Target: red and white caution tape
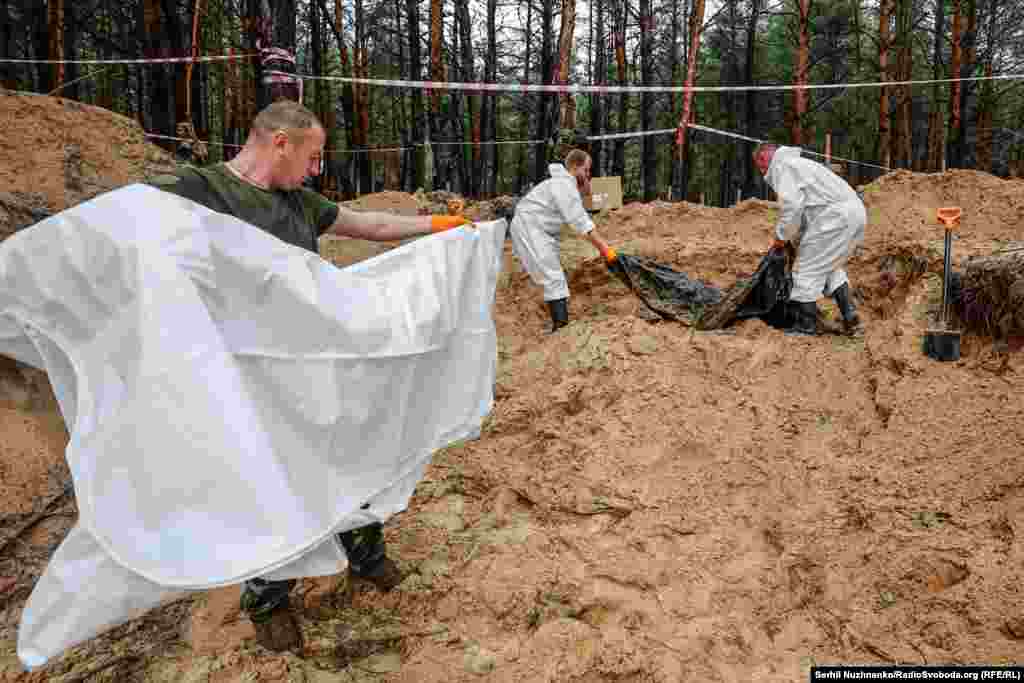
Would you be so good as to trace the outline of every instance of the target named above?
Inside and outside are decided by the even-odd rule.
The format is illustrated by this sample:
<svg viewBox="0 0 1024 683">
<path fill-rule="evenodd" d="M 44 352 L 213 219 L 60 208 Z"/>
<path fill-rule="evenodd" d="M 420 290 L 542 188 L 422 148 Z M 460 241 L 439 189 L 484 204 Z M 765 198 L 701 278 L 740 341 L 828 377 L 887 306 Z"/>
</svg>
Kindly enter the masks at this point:
<svg viewBox="0 0 1024 683">
<path fill-rule="evenodd" d="M 260 54 L 239 52 L 227 55 L 149 58 L 131 59 L 93 59 L 71 60 L 48 60 L 0 58 L 0 63 L 23 64 L 105 64 L 109 65 L 128 64 L 158 64 L 195 62 L 195 63 L 239 60 L 257 58 Z"/>
<path fill-rule="evenodd" d="M 494 145 L 511 145 L 544 144 L 545 140 L 502 140 L 500 141 L 483 141 L 476 143 L 465 141 L 456 141 L 434 142 L 428 143 L 432 146 L 472 145 L 477 144 L 481 146 Z M 332 149 L 324 150 L 325 153 L 352 154 L 378 152 L 405 151 L 427 146 L 427 143 L 418 143 L 408 146 L 386 147 L 379 147 L 360 149 Z M 144 133 L 145 137 L 157 139 L 186 142 L 200 142 L 204 144 L 222 147 L 240 148 L 242 145 L 206 141 L 151 133 Z"/>
<path fill-rule="evenodd" d="M 695 124 L 689 124 L 689 128 L 723 136 L 759 144 L 771 142 L 728 131 Z M 841 161 L 850 164 L 874 168 L 886 171 L 893 170 L 888 167 L 853 160 L 833 155 L 826 157 L 832 161 Z M 825 155 L 806 148 L 801 148 L 803 153 L 818 157 L 825 158 Z"/>
<path fill-rule="evenodd" d="M 654 135 L 676 134 L 676 128 L 645 131 L 635 131 L 595 136 L 589 136 L 587 141 L 621 139 Z M 769 142 L 767 141 L 724 130 L 691 123 L 687 125 L 691 129 L 758 144 Z M 869 163 L 852 160 L 833 155 L 828 158 L 834 161 L 841 161 L 851 164 L 879 169 L 886 171 L 892 170 L 890 168 Z M 810 155 L 825 158 L 823 154 L 805 148 L 801 148 L 803 152 Z"/>
<path fill-rule="evenodd" d="M 207 145 L 211 145 L 221 147 L 241 148 L 241 145 L 214 142 L 202 140 L 197 140 L 190 138 L 186 138 L 150 133 L 144 133 L 145 137 L 150 138 L 186 142 L 190 143 L 199 142 Z"/>
<path fill-rule="evenodd" d="M 311 80 L 321 80 L 375 86 L 433 90 L 454 90 L 477 94 L 501 92 L 521 92 L 567 94 L 590 94 L 607 95 L 629 93 L 684 93 L 688 91 L 710 93 L 755 91 L 768 92 L 803 90 L 826 90 L 945 84 L 959 82 L 1013 80 L 1024 80 L 1024 73 L 956 78 L 848 83 L 794 85 L 790 84 L 719 86 L 651 85 L 596 85 L 420 81 L 397 79 L 376 79 L 334 76 L 318 76 L 267 70 L 264 74 Z M 109 65 L 192 63 L 201 63 L 249 59 L 264 56 L 258 53 L 239 53 L 223 55 L 119 59 L 48 60 L 34 59 L 0 58 L 0 64 L 105 64 Z M 267 59 L 282 59 L 275 54 L 270 54 Z M 272 50 L 290 55 L 278 49 L 264 49 L 265 53 Z"/>
<path fill-rule="evenodd" d="M 725 86 L 697 86 L 657 85 L 653 86 L 633 85 L 618 86 L 612 85 L 548 84 L 421 81 L 405 80 L 357 78 L 352 77 L 300 75 L 303 80 L 318 80 L 377 86 L 431 90 L 452 90 L 478 94 L 500 92 L 519 92 L 573 94 L 582 94 L 661 93 L 683 93 L 688 91 L 710 93 L 756 91 L 830 90 L 854 88 L 871 88 L 913 85 L 929 85 L 973 81 L 1024 79 L 1023 73 L 959 78 L 898 81 L 881 81 L 857 83 L 813 84 L 798 86 L 794 84 Z"/>
<path fill-rule="evenodd" d="M 636 138 L 647 136 L 676 134 L 675 128 L 644 131 L 634 131 L 586 137 L 588 141 L 610 140 Z M 353 154 L 379 152 L 406 151 L 426 146 L 427 142 L 406 146 L 357 149 L 337 149 L 323 150 L 328 153 L 343 154 Z M 695 130 L 759 144 L 770 142 L 737 133 L 696 124 L 689 124 L 689 128 Z M 545 144 L 546 140 L 504 140 L 500 141 L 481 141 L 478 145 L 518 145 Z M 889 167 L 844 158 L 832 155 L 829 159 L 846 163 L 889 171 Z M 191 139 L 150 133 L 145 133 L 145 137 L 185 142 L 195 142 Z M 428 143 L 432 146 L 472 145 L 475 143 L 464 141 Z M 202 141 L 204 144 L 225 147 L 240 148 L 240 145 Z M 803 147 L 803 152 L 810 155 L 825 158 L 825 155 Z"/>
<path fill-rule="evenodd" d="M 673 134 L 678 131 L 675 127 L 670 129 L 663 129 L 644 131 L 632 131 L 619 133 L 590 136 L 586 137 L 588 141 L 608 140 L 622 139 L 655 135 L 669 134 Z"/>
</svg>

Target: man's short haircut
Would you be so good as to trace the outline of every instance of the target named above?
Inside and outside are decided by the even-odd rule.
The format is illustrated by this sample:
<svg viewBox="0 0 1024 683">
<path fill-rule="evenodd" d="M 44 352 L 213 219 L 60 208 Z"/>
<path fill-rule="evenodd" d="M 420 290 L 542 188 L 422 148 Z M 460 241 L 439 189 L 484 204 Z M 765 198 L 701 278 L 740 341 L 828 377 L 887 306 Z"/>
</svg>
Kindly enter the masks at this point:
<svg viewBox="0 0 1024 683">
<path fill-rule="evenodd" d="M 578 149 L 573 149 L 565 156 L 565 165 L 567 170 L 571 171 L 584 165 L 590 157 L 585 151 Z"/>
<path fill-rule="evenodd" d="M 301 104 L 292 100 L 282 99 L 269 105 L 259 112 L 252 123 L 252 131 L 264 134 L 272 134 L 279 130 L 305 132 L 313 128 L 322 127 L 318 117 L 310 110 Z"/>
</svg>

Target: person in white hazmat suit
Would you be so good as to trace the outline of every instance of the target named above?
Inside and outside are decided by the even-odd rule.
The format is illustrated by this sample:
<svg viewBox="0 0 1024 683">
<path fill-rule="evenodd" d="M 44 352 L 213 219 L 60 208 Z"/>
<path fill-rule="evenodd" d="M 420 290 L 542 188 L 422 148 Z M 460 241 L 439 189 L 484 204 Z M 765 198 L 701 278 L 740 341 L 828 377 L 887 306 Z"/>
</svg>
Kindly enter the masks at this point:
<svg viewBox="0 0 1024 683">
<path fill-rule="evenodd" d="M 801 157 L 801 148 L 762 144 L 752 154 L 755 165 L 775 192 L 781 205 L 780 214 L 775 226 L 773 249 L 782 248 L 794 237 L 794 226 L 799 225 L 799 241 L 796 260 L 792 270 L 793 284 L 789 299 L 795 321 L 787 334 L 815 335 L 817 327 L 817 299 L 823 295 L 832 297 L 838 306 L 847 334 L 861 334 L 863 329 L 850 295 L 849 280 L 845 265 L 852 251 L 863 241 L 866 222 L 865 207 L 855 191 L 848 183 L 822 164 Z"/>
<path fill-rule="evenodd" d="M 564 164 L 549 164 L 550 178 L 540 183 L 518 202 L 510 228 L 514 253 L 535 284 L 543 288 L 543 296 L 551 315 L 553 332 L 568 324 L 568 308 L 569 288 L 560 261 L 560 237 L 562 225 L 567 223 L 579 234 L 586 237 L 611 265 L 617 258 L 616 252 L 595 233 L 594 224 L 583 205 L 582 196 L 590 194 L 590 176 L 592 161 L 588 153 L 574 148 L 566 155 Z"/>
</svg>

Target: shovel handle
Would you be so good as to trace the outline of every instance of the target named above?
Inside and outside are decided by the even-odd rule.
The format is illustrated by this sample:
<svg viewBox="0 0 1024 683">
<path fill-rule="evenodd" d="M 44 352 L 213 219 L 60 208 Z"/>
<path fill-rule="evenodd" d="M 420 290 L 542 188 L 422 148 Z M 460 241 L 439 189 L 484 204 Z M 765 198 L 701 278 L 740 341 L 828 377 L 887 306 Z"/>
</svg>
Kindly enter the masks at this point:
<svg viewBox="0 0 1024 683">
<path fill-rule="evenodd" d="M 961 207 L 956 206 L 952 207 L 945 207 L 937 209 L 936 214 L 938 222 L 944 224 L 947 229 L 956 227 L 958 226 L 962 215 L 962 211 Z"/>
</svg>

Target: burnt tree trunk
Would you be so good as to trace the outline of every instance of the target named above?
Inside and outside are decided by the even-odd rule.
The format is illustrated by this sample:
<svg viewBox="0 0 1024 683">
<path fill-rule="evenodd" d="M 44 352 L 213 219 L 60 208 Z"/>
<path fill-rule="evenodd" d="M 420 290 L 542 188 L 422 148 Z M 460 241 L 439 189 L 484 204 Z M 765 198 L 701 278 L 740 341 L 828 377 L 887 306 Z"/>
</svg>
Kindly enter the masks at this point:
<svg viewBox="0 0 1024 683">
<path fill-rule="evenodd" d="M 562 0 L 561 22 L 558 46 L 559 50 L 558 61 L 558 83 L 563 85 L 568 83 L 568 76 L 571 70 L 573 55 L 576 7 L 575 0 Z M 573 96 L 567 92 L 560 96 L 558 123 L 560 128 L 575 129 L 575 101 Z"/>
<path fill-rule="evenodd" d="M 149 117 L 152 131 L 162 135 L 172 136 L 176 133 L 174 117 L 176 112 L 173 87 L 174 79 L 173 67 L 154 65 L 147 74 Z M 143 0 L 144 22 L 143 26 L 144 54 L 145 58 L 156 58 L 169 55 L 169 48 L 165 41 L 166 29 L 160 0 Z M 169 141 L 158 141 L 165 149 L 174 150 L 174 145 Z"/>
<path fill-rule="evenodd" d="M 366 27 L 363 0 L 355 0 L 355 33 L 353 47 L 353 63 L 356 76 L 363 79 L 368 78 Z M 358 133 L 357 146 L 365 150 L 369 149 L 370 92 L 367 84 L 360 84 L 354 87 L 356 128 Z M 364 193 L 373 192 L 372 179 L 372 169 L 369 151 L 357 154 L 360 191 Z"/>
<path fill-rule="evenodd" d="M 542 40 L 540 60 L 540 68 L 541 80 L 542 84 L 552 84 L 555 75 L 552 39 L 554 10 L 553 5 L 553 0 L 541 0 L 541 34 Z M 557 95 L 543 93 L 538 96 L 538 112 L 536 126 L 536 140 L 548 141 L 551 136 L 550 124 L 551 120 L 550 112 L 552 107 L 557 105 Z M 547 142 L 543 142 L 538 145 L 533 177 L 534 182 L 541 182 L 547 175 L 547 168 L 549 159 Z"/>
<path fill-rule="evenodd" d="M 757 26 L 761 9 L 761 0 L 751 0 L 751 9 L 746 28 L 745 43 L 746 55 L 743 78 L 744 85 L 754 85 L 755 71 Z M 757 196 L 759 188 L 758 177 L 751 159 L 756 145 L 748 142 L 744 146 L 745 153 L 742 166 L 743 182 L 743 197 L 749 197 Z M 757 138 L 757 91 L 751 90 L 744 93 L 744 131 L 747 136 Z"/>
<path fill-rule="evenodd" d="M 64 0 L 47 0 L 48 16 L 48 34 L 49 42 L 48 59 L 55 61 L 64 60 Z M 61 63 L 51 64 L 51 89 L 57 89 L 63 85 L 65 76 L 65 65 Z"/>
<path fill-rule="evenodd" d="M 673 196 L 683 201 L 687 196 L 691 162 L 690 155 L 690 138 L 687 127 L 693 118 L 692 108 L 693 91 L 689 89 L 684 93 L 682 110 L 676 140 L 677 165 L 676 180 L 677 185 L 674 189 Z M 705 5 L 704 0 L 694 0 L 689 23 L 686 87 L 691 88 L 695 85 L 697 63 L 704 16 Z"/>
<path fill-rule="evenodd" d="M 604 0 L 596 0 L 596 18 L 595 37 L 591 42 L 591 50 L 594 54 L 594 66 L 592 85 L 602 86 L 606 84 L 607 70 L 607 53 L 604 40 L 605 29 L 604 18 Z M 604 114 L 606 106 L 605 100 L 606 96 L 600 93 L 595 93 L 590 96 L 591 106 L 591 136 L 597 136 L 603 134 Z M 590 143 L 592 160 L 592 176 L 599 177 L 603 175 L 603 140 L 594 140 Z"/>
<path fill-rule="evenodd" d="M 628 13 L 628 0 L 612 0 L 614 29 L 614 47 L 616 59 L 618 86 L 627 86 L 626 55 L 625 51 L 626 17 Z M 624 176 L 625 162 L 625 141 L 621 138 L 615 140 L 612 164 L 612 175 L 620 177 Z M 621 133 L 627 131 L 627 124 L 626 120 L 627 112 L 628 94 L 621 92 L 618 99 L 617 130 Z"/>
<path fill-rule="evenodd" d="M 477 100 L 480 96 L 475 96 L 463 90 L 459 96 L 465 105 L 470 127 L 470 139 L 472 143 L 469 149 L 469 160 L 464 152 L 458 154 L 464 180 L 464 195 L 469 196 L 477 196 L 480 192 L 481 165 L 480 130 L 480 112 Z M 472 82 L 476 80 L 474 64 L 471 23 L 469 8 L 469 0 L 456 0 L 456 8 L 458 19 L 461 53 L 461 74 L 463 82 Z"/>
<path fill-rule="evenodd" d="M 959 75 L 962 79 L 973 76 L 976 67 L 977 41 L 977 0 L 966 0 L 967 6 L 967 28 L 961 39 L 962 63 Z M 968 108 L 969 100 L 975 86 L 973 81 L 962 81 L 960 89 L 960 108 L 959 129 L 956 136 L 958 147 L 957 157 L 958 163 L 961 167 L 966 166 L 969 152 L 967 141 Z"/>
<path fill-rule="evenodd" d="M 0 0 L 0 58 L 15 58 L 14 50 L 15 44 L 13 33 L 14 24 L 9 7 L 11 0 Z M 18 89 L 18 80 L 16 76 L 15 65 L 11 64 L 0 64 L 0 87 L 8 89 Z"/>
<path fill-rule="evenodd" d="M 791 132 L 791 141 L 794 146 L 802 146 L 805 140 L 804 129 L 807 107 L 807 91 L 802 88 L 808 84 L 809 46 L 810 40 L 809 32 L 811 0 L 798 0 L 797 4 L 798 14 L 798 40 L 794 84 L 796 88 L 793 92 L 793 114 Z"/>
<path fill-rule="evenodd" d="M 904 85 L 897 88 L 896 118 L 895 135 L 893 136 L 891 157 L 894 165 L 909 169 L 913 167 L 912 140 L 912 92 L 910 86 Z M 896 24 L 899 49 L 897 55 L 897 79 L 903 81 L 912 80 L 913 24 L 913 0 L 898 0 L 897 19 Z"/>
<path fill-rule="evenodd" d="M 652 39 L 654 19 L 651 0 L 639 0 L 640 21 L 641 82 L 645 86 L 653 85 L 653 70 Z M 642 161 L 641 165 L 643 186 L 642 193 L 643 201 L 648 202 L 655 200 L 657 191 L 657 168 L 656 139 L 648 135 L 642 137 Z M 652 94 L 646 91 L 641 94 L 641 131 L 653 130 L 654 98 Z"/>
<path fill-rule="evenodd" d="M 49 15 L 46 5 L 42 2 L 37 2 L 33 15 L 32 37 L 34 45 L 34 57 L 41 61 L 36 67 L 37 78 L 36 91 L 43 93 L 50 92 L 53 88 L 53 70 L 50 64 L 45 62 L 49 53 Z"/>
<path fill-rule="evenodd" d="M 958 142 L 958 136 L 961 129 L 960 123 L 961 113 L 961 81 L 953 81 L 950 86 L 950 112 L 948 126 L 947 151 L 946 157 L 950 166 L 960 166 L 959 152 L 961 148 Z M 952 46 L 950 68 L 950 78 L 958 78 L 961 71 L 962 52 L 961 47 L 962 25 L 962 0 L 952 0 L 953 6 Z"/>
<path fill-rule="evenodd" d="M 883 83 L 889 80 L 888 63 L 888 53 L 892 42 L 891 35 L 892 12 L 895 6 L 895 0 L 881 0 L 879 11 L 879 71 L 880 79 Z M 890 103 L 889 97 L 890 93 L 888 87 L 882 86 L 880 90 L 880 96 L 878 118 L 879 123 L 878 148 L 879 164 L 886 167 L 890 167 L 891 151 Z"/>
<path fill-rule="evenodd" d="M 523 71 L 523 82 L 529 84 L 531 75 L 530 68 L 533 51 L 533 2 L 527 2 L 527 15 L 525 36 L 526 40 Z M 529 145 L 523 145 L 519 147 L 520 153 L 517 166 L 515 190 L 516 195 L 522 195 L 527 184 L 528 170 L 528 159 Z M 521 111 L 519 138 L 525 140 L 528 135 L 530 120 L 529 108 L 527 105 L 528 95 L 523 95 L 524 102 Z M 538 101 L 542 98 L 538 97 Z"/>
<path fill-rule="evenodd" d="M 498 109 L 499 97 L 495 92 L 484 96 L 482 103 L 486 105 L 487 114 L 482 125 L 486 130 L 486 139 L 493 144 L 488 145 L 490 165 L 484 192 L 490 198 L 497 194 L 498 181 L 500 168 L 500 146 L 496 144 L 497 138 Z M 487 0 L 487 35 L 488 47 L 486 63 L 486 81 L 492 83 L 497 81 L 497 53 L 496 24 L 497 0 Z"/>
<path fill-rule="evenodd" d="M 430 0 L 430 79 L 435 82 L 442 82 L 446 81 L 445 65 L 443 59 L 443 0 Z M 430 119 L 430 136 L 432 143 L 442 142 L 442 118 L 441 103 L 443 91 L 434 88 L 431 92 Z M 433 177 L 429 182 L 430 186 L 436 189 L 445 182 L 444 173 L 439 173 L 439 169 L 443 167 L 445 156 L 441 152 L 441 147 L 436 147 L 431 150 L 433 154 Z"/>
<path fill-rule="evenodd" d="M 943 129 L 944 123 L 941 111 L 942 89 L 940 82 L 934 84 L 928 127 L 928 154 L 925 170 L 932 172 L 940 171 L 944 154 L 943 143 Z M 942 63 L 945 11 L 945 0 L 936 0 L 934 12 L 933 43 L 933 79 L 937 81 L 942 79 Z"/>
</svg>

